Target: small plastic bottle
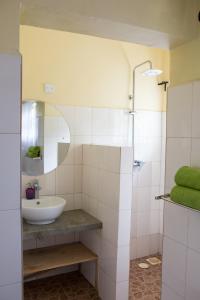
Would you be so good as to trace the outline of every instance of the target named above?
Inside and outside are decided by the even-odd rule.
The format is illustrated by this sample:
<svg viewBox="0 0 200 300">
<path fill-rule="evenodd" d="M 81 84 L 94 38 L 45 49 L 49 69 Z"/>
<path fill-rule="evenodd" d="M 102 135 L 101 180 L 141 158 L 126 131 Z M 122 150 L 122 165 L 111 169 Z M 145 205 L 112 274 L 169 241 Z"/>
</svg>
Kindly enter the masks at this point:
<svg viewBox="0 0 200 300">
<path fill-rule="evenodd" d="M 32 187 L 31 183 L 28 183 L 27 187 L 25 193 L 26 191 L 26 199 L 30 200 L 35 198 L 35 191 L 34 187 Z"/>
</svg>

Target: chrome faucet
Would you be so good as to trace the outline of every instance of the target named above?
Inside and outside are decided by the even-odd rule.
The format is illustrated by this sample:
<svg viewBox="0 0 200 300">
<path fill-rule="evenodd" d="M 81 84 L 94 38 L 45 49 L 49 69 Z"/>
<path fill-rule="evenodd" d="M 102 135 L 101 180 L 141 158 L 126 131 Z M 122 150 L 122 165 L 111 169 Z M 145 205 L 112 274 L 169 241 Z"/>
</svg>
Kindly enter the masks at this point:
<svg viewBox="0 0 200 300">
<path fill-rule="evenodd" d="M 39 185 L 39 180 L 35 179 L 33 183 L 33 185 L 35 192 L 35 199 L 39 199 L 39 191 L 41 188 Z"/>
</svg>

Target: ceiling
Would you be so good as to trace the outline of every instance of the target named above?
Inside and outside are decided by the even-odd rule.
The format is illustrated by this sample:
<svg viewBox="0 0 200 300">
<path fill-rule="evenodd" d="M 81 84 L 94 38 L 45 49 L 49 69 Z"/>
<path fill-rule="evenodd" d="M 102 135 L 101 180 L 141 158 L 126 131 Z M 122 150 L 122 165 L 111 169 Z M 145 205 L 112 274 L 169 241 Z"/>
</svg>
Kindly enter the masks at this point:
<svg viewBox="0 0 200 300">
<path fill-rule="evenodd" d="M 167 48 L 173 48 L 198 37 L 200 32 L 200 24 L 197 18 L 198 12 L 200 9 L 200 0 L 99 0 L 21 0 L 21 24 L 53 29 L 98 36 L 146 45 L 154 47 Z"/>
</svg>

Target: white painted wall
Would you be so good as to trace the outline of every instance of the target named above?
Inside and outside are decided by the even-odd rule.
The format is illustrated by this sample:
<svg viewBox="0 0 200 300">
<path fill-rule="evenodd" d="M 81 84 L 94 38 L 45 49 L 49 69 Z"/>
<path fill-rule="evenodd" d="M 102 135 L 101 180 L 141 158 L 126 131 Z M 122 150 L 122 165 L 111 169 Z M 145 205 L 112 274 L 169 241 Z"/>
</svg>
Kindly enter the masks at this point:
<svg viewBox="0 0 200 300">
<path fill-rule="evenodd" d="M 84 6 L 81 0 L 73 1 L 59 1 L 59 5 L 53 1 L 43 0 L 44 1 L 37 0 L 33 1 L 29 0 L 24 0 L 21 20 L 23 24 L 68 31 L 99 36 L 119 40 L 123 40 L 139 44 L 143 44 L 156 47 L 167 47 L 170 45 L 179 45 L 188 40 L 193 39 L 197 36 L 198 24 L 196 17 L 198 12 L 199 7 L 196 0 L 176 0 L 172 1 L 158 0 L 153 0 L 149 1 L 143 0 L 111 0 L 109 2 L 105 0 L 99 1 L 84 1 Z"/>
<path fill-rule="evenodd" d="M 14 53 L 18 52 L 19 48 L 19 29 L 20 7 L 20 0 L 1 0 L 0 7 L 0 52 L 7 53 Z"/>
</svg>

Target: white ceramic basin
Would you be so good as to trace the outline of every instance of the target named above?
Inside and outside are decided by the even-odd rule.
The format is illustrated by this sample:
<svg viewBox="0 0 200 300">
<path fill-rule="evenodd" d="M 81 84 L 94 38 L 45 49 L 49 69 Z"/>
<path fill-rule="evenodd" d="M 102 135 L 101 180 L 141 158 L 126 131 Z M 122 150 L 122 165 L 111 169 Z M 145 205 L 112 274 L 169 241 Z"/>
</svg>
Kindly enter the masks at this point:
<svg viewBox="0 0 200 300">
<path fill-rule="evenodd" d="M 66 203 L 66 200 L 60 197 L 54 196 L 42 196 L 38 199 L 29 200 L 25 199 L 22 199 L 22 215 L 26 222 L 30 224 L 35 224 L 37 225 L 54 223 L 55 219 L 59 217 L 63 211 Z"/>
</svg>

